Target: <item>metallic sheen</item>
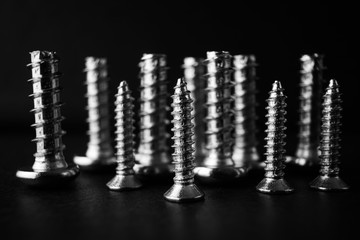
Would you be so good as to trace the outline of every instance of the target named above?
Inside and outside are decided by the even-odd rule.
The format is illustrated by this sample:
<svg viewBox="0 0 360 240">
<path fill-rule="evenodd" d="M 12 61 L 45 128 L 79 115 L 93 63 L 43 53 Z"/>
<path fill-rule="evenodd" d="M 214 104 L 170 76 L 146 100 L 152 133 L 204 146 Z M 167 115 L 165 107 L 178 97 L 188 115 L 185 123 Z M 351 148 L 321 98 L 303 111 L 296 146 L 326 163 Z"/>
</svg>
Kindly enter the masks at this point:
<svg viewBox="0 0 360 240">
<path fill-rule="evenodd" d="M 117 144 L 116 147 L 117 151 L 116 154 L 118 166 L 117 167 L 116 176 L 112 180 L 107 183 L 108 188 L 112 190 L 134 189 L 138 188 L 142 185 L 135 175 L 135 171 L 132 169 L 135 163 L 134 150 L 134 118 L 134 114 L 133 110 L 134 106 L 133 102 L 134 100 L 131 96 L 131 92 L 126 81 L 122 81 L 118 88 L 118 92 L 116 95 L 115 109 L 116 117 L 115 115 L 116 125 L 116 140 Z"/>
<path fill-rule="evenodd" d="M 109 108 L 108 99 L 108 85 L 107 62 L 105 58 L 86 57 L 86 78 L 87 92 L 86 96 L 88 101 L 87 112 L 88 110 L 88 119 L 89 129 L 88 133 L 89 137 L 88 147 L 86 152 L 86 156 L 74 156 L 74 162 L 79 165 L 82 169 L 92 171 L 101 171 L 115 168 L 116 164 L 112 145 L 112 141 L 110 133 L 111 128 L 110 127 Z"/>
<path fill-rule="evenodd" d="M 194 125 L 191 120 L 194 118 L 193 111 L 191 104 L 193 101 L 190 96 L 190 93 L 187 89 L 184 79 L 178 79 L 178 80 L 173 97 L 173 102 L 172 104 L 173 110 L 172 114 L 173 118 L 172 122 L 173 126 L 172 130 L 174 143 L 173 148 L 174 148 L 173 159 L 175 166 L 175 170 L 174 185 L 163 195 L 167 200 L 175 202 L 186 202 L 204 199 L 204 193 L 194 184 L 194 159 L 195 161 L 194 152 L 195 150 L 193 146 Z"/>
<path fill-rule="evenodd" d="M 137 173 L 142 176 L 156 177 L 166 176 L 172 173 L 171 155 L 169 154 L 168 143 L 169 135 L 167 131 L 167 127 L 169 123 L 167 115 L 169 108 L 168 104 L 167 81 L 167 76 L 166 55 L 160 54 L 143 54 L 140 64 L 140 77 L 141 81 L 140 94 L 140 134 L 139 145 L 135 156 L 137 163 L 134 168 Z"/>
<path fill-rule="evenodd" d="M 36 134 L 36 138 L 32 141 L 36 142 L 37 151 L 34 155 L 35 161 L 32 168 L 25 168 L 17 171 L 16 176 L 26 184 L 37 186 L 47 186 L 52 187 L 56 185 L 61 185 L 67 183 L 77 177 L 79 173 L 79 168 L 75 165 L 68 165 L 63 154 L 63 150 L 65 147 L 62 142 L 62 137 L 65 133 L 61 127 L 61 122 L 64 118 L 61 115 L 60 108 L 62 104 L 60 101 L 60 91 L 59 78 L 61 75 L 58 69 L 58 58 L 55 52 L 43 51 L 34 51 L 30 53 L 31 55 L 31 63 L 27 65 L 32 68 L 32 79 L 28 80 L 33 83 L 33 93 L 29 96 L 33 98 L 35 108 L 31 111 L 35 114 L 35 123 L 31 126 L 35 128 Z"/>
<path fill-rule="evenodd" d="M 285 117 L 286 113 L 285 109 L 286 105 L 285 101 L 286 97 L 283 93 L 283 89 L 279 81 L 274 81 L 270 95 L 267 101 L 268 105 L 267 109 L 268 111 L 267 117 L 268 119 L 267 124 L 267 137 L 264 139 L 267 141 L 266 148 L 266 154 L 265 178 L 258 184 L 256 188 L 259 192 L 272 194 L 293 192 L 294 189 L 284 180 L 285 156 L 285 138 L 286 136 L 284 132 L 286 128 L 285 125 L 286 119 Z"/>
<path fill-rule="evenodd" d="M 320 140 L 320 173 L 318 177 L 310 183 L 310 187 L 318 190 L 327 191 L 346 190 L 350 188 L 339 176 L 339 169 L 340 159 L 339 161 L 340 152 L 341 116 L 341 101 L 338 83 L 336 80 L 331 80 L 323 98 L 322 111 L 321 142 Z"/>
</svg>

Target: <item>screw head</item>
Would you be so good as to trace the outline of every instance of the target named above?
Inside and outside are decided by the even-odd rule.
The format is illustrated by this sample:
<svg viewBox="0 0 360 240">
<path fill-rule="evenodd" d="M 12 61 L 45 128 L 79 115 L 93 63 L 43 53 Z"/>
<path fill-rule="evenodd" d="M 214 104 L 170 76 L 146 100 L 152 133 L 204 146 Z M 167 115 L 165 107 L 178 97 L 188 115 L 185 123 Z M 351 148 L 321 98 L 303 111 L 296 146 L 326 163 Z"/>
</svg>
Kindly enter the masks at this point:
<svg viewBox="0 0 360 240">
<path fill-rule="evenodd" d="M 336 177 L 326 176 L 319 176 L 313 180 L 310 184 L 310 187 L 317 190 L 326 191 L 339 191 L 348 190 L 349 188 L 349 186 L 341 179 L 337 176 Z"/>
<path fill-rule="evenodd" d="M 27 168 L 21 169 L 16 172 L 16 177 L 26 184 L 30 186 L 41 187 L 53 187 L 65 185 L 73 180 L 79 175 L 80 171 L 79 166 L 72 164 L 74 165 L 70 165 L 66 168 L 48 171 L 44 172 L 40 172 L 36 171 L 31 168 Z"/>
<path fill-rule="evenodd" d="M 87 171 L 98 172 L 102 172 L 115 171 L 115 169 L 117 165 L 115 157 L 112 157 L 104 159 L 93 159 L 83 156 L 75 156 L 73 161 L 83 170 Z"/>
<path fill-rule="evenodd" d="M 265 178 L 256 186 L 257 191 L 264 193 L 271 194 L 275 194 L 290 193 L 294 191 L 294 189 L 282 178 L 274 179 L 276 178 Z"/>
<path fill-rule="evenodd" d="M 142 185 L 140 181 L 133 175 L 117 175 L 107 183 L 107 187 L 111 190 L 117 191 L 126 190 L 136 189 L 142 187 Z"/>
<path fill-rule="evenodd" d="M 164 195 L 165 199 L 172 202 L 187 202 L 198 201 L 204 199 L 204 193 L 194 184 L 183 185 L 181 184 L 174 184 Z"/>
</svg>

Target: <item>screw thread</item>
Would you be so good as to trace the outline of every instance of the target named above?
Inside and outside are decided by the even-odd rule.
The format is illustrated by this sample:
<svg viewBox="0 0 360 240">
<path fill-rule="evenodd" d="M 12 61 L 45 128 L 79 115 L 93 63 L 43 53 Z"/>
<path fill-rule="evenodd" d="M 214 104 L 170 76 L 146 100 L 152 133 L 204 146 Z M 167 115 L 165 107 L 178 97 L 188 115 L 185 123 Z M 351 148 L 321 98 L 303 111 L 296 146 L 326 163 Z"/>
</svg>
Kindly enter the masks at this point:
<svg viewBox="0 0 360 240">
<path fill-rule="evenodd" d="M 340 160 L 339 162 L 340 150 L 340 139 L 341 129 L 340 131 L 341 123 L 341 101 L 338 83 L 336 80 L 330 80 L 329 86 L 327 88 L 323 98 L 322 123 L 321 129 L 320 154 L 321 165 L 320 172 L 321 175 L 330 176 L 338 176 L 339 172 L 339 168 Z"/>
<path fill-rule="evenodd" d="M 139 158 L 137 159 L 141 164 L 146 166 L 164 163 L 163 160 L 169 162 L 169 159 L 161 158 L 157 156 L 164 154 L 167 155 L 168 151 L 168 141 L 169 135 L 167 132 L 167 126 L 169 122 L 167 119 L 167 113 L 169 109 L 167 102 L 168 98 L 167 87 L 167 78 L 166 55 L 160 54 L 144 54 L 139 65 L 141 69 L 140 72 L 141 85 L 140 90 L 141 95 L 140 104 L 140 137 L 138 151 Z"/>
<path fill-rule="evenodd" d="M 299 136 L 298 134 L 299 141 L 296 153 L 296 157 L 302 159 L 309 159 L 306 161 L 314 161 L 318 158 L 317 149 L 320 136 L 321 112 L 321 108 L 322 86 L 324 81 L 323 76 L 323 71 L 325 68 L 323 64 L 323 55 L 314 54 L 312 55 L 303 55 L 300 60 L 301 62 L 301 67 L 300 74 L 301 72 L 300 89 L 300 109 L 299 132 Z"/>
<path fill-rule="evenodd" d="M 249 154 L 253 153 L 253 160 L 255 161 L 259 159 L 256 149 L 257 144 L 256 137 L 256 113 L 255 109 L 256 105 L 256 101 L 255 97 L 256 91 L 256 60 L 254 55 L 236 55 L 233 60 L 234 68 L 234 78 L 235 84 L 234 88 L 235 102 L 234 106 L 235 118 L 234 122 L 235 128 L 235 140 L 233 153 L 234 153 L 233 159 L 240 159 L 244 156 L 235 156 L 240 152 Z M 238 164 L 243 165 L 240 161 Z"/>
<path fill-rule="evenodd" d="M 86 57 L 86 78 L 87 92 L 86 96 L 88 101 L 87 112 L 88 110 L 88 117 L 87 121 L 89 125 L 89 129 L 88 133 L 89 137 L 88 149 L 86 155 L 89 159 L 101 159 L 102 157 L 107 158 L 113 156 L 113 150 L 111 145 L 110 124 L 108 96 L 108 83 L 109 79 L 107 75 L 107 62 L 105 58 Z"/>
<path fill-rule="evenodd" d="M 231 80 L 232 71 L 231 64 L 231 55 L 227 52 L 207 52 L 207 58 L 205 61 L 207 65 L 206 83 L 205 90 L 205 101 L 206 115 L 205 119 L 206 123 L 205 142 L 205 147 L 207 151 L 207 155 L 204 161 L 204 165 L 210 167 L 233 166 L 233 162 L 231 158 L 232 152 L 233 140 L 232 136 L 233 128 L 232 118 L 233 114 L 232 108 L 233 100 L 231 90 L 232 92 L 233 83 Z"/>
<path fill-rule="evenodd" d="M 193 100 L 192 105 L 194 118 L 193 120 L 195 134 L 194 139 L 195 156 L 202 159 L 205 153 L 204 148 L 205 136 L 204 134 L 205 130 L 203 122 L 204 117 L 205 113 L 204 110 L 204 82 L 204 70 L 203 59 L 197 59 L 192 57 L 188 57 L 184 59 L 183 69 L 184 67 L 184 78 L 187 85 L 187 88 L 190 92 L 190 96 Z"/>
<path fill-rule="evenodd" d="M 133 113 L 134 105 L 134 100 L 129 89 L 126 81 L 122 81 L 118 88 L 118 93 L 116 94 L 115 109 L 116 117 L 115 115 L 116 124 L 115 122 L 116 130 L 116 139 L 115 139 L 117 143 L 116 148 L 117 164 L 118 162 L 117 173 L 119 175 L 130 175 L 134 174 L 133 167 L 135 163 L 134 152 L 134 111 Z"/>
<path fill-rule="evenodd" d="M 283 93 L 283 89 L 279 81 L 275 81 L 273 84 L 272 91 L 270 91 L 270 95 L 267 101 L 268 105 L 267 109 L 269 113 L 265 116 L 269 119 L 266 123 L 267 127 L 266 134 L 267 132 L 267 136 L 265 139 L 267 142 L 266 146 L 265 174 L 265 178 L 281 178 L 284 176 L 285 160 L 285 151 L 284 147 L 286 134 L 284 132 L 286 129 L 285 125 L 286 119 L 285 117 L 286 113 L 285 109 L 286 105 L 285 101 L 286 97 Z"/>
<path fill-rule="evenodd" d="M 65 147 L 62 142 L 62 137 L 65 133 L 61 127 L 61 121 L 64 119 L 61 115 L 60 108 L 62 104 L 60 101 L 60 93 L 61 89 L 59 83 L 59 78 L 61 74 L 58 70 L 58 65 L 59 59 L 55 52 L 45 51 L 34 51 L 29 53 L 31 54 L 31 63 L 27 65 L 32 68 L 32 79 L 28 80 L 33 83 L 33 93 L 29 96 L 33 98 L 34 103 L 34 107 L 32 110 L 35 116 L 35 123 L 31 126 L 35 128 L 36 134 L 36 138 L 32 140 L 36 143 L 37 151 L 34 155 L 35 161 L 32 167 L 35 170 L 40 172 L 65 168 L 68 166 L 63 155 L 63 150 Z"/>
<path fill-rule="evenodd" d="M 178 184 L 182 184 L 186 185 L 194 182 L 194 162 L 195 158 L 194 153 L 195 150 L 193 146 L 194 125 L 191 120 L 194 118 L 193 109 L 191 105 L 193 101 L 190 96 L 190 91 L 188 91 L 184 79 L 179 79 L 176 86 L 174 87 L 175 91 L 174 91 L 172 107 L 173 109 L 172 113 L 173 119 L 172 121 L 173 125 L 172 132 L 173 130 L 173 138 L 174 143 L 172 147 L 174 148 L 173 159 L 175 166 L 175 173 L 174 182 Z"/>
</svg>

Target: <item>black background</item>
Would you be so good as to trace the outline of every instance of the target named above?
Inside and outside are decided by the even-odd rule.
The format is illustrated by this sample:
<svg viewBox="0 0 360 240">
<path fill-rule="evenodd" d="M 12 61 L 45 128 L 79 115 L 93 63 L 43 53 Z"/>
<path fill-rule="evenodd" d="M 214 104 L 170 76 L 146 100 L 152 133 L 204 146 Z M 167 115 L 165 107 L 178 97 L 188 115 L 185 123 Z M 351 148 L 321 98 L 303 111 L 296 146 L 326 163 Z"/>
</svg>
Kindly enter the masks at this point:
<svg viewBox="0 0 360 240">
<path fill-rule="evenodd" d="M 359 131 L 357 113 L 359 109 L 358 91 L 359 87 L 358 70 L 357 40 L 355 36 L 359 25 L 357 9 L 354 5 L 334 3 L 319 4 L 302 2 L 289 4 L 259 3 L 244 1 L 205 3 L 170 1 L 162 4 L 151 1 L 144 3 L 133 1 L 93 1 L 0 1 L 1 48 L 0 67 L 0 132 L 2 139 L 0 148 L 2 152 L 6 152 L 7 159 L 1 159 L 2 174 L 7 177 L 5 182 L 14 187 L 14 172 L 18 166 L 32 163 L 32 153 L 36 147 L 29 141 L 35 134 L 30 126 L 33 122 L 33 116 L 29 111 L 34 105 L 28 97 L 32 90 L 31 85 L 27 81 L 31 76 L 31 71 L 26 66 L 30 60 L 29 52 L 35 50 L 45 50 L 56 51 L 61 58 L 60 69 L 63 74 L 61 84 L 64 88 L 61 97 L 66 104 L 61 111 L 66 118 L 62 127 L 69 133 L 63 139 L 67 146 L 66 153 L 69 162 L 74 153 L 85 151 L 87 140 L 85 133 L 87 129 L 85 105 L 86 105 L 84 81 L 84 58 L 88 56 L 107 57 L 109 67 L 111 103 L 115 100 L 113 96 L 120 81 L 127 80 L 135 98 L 139 96 L 138 63 L 143 53 L 163 53 L 168 55 L 169 77 L 169 95 L 177 78 L 182 76 L 181 65 L 185 56 L 206 57 L 206 51 L 215 50 L 226 50 L 233 54 L 255 54 L 259 65 L 258 69 L 257 96 L 258 105 L 257 109 L 260 149 L 263 143 L 265 120 L 265 102 L 273 80 L 280 80 L 284 87 L 288 105 L 288 142 L 287 149 L 290 154 L 295 149 L 298 116 L 299 74 L 299 59 L 302 54 L 315 52 L 325 54 L 326 79 L 334 78 L 338 80 L 343 96 L 343 139 L 344 164 L 349 170 L 359 166 L 359 158 L 356 152 Z M 176 209 L 176 221 L 183 221 L 190 212 Z M 27 200 L 27 192 L 19 194 L 32 205 L 38 198 L 43 199 L 44 195 L 39 194 Z M 18 194 L 5 189 L 8 194 L 5 199 L 10 202 Z M 11 211 L 21 211 L 10 204 L 9 209 L 0 213 L 10 216 Z M 221 204 L 216 204 L 216 196 L 209 202 L 214 201 L 216 210 L 221 212 Z M 58 198 L 56 206 L 67 205 L 66 198 L 61 202 Z M 161 213 L 150 218 L 162 218 Z M 168 187 L 153 190 L 160 192 Z M 312 218 L 305 214 L 302 219 Z M 151 236 L 158 236 L 156 230 Z M 54 195 L 46 194 L 45 199 Z M 99 201 L 96 205 L 104 208 Z M 88 186 L 84 181 L 81 186 Z M 204 214 L 199 218 L 204 221 Z M 218 232 L 216 226 L 213 231 Z M 16 230 L 16 224 L 12 226 Z"/>
</svg>

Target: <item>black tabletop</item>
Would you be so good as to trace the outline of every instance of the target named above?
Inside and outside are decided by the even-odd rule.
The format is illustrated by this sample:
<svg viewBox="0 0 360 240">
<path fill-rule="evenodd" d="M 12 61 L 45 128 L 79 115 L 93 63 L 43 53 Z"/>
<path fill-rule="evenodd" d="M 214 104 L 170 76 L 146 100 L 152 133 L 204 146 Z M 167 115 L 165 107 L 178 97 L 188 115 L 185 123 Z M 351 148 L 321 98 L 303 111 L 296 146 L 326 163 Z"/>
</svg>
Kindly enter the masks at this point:
<svg viewBox="0 0 360 240">
<path fill-rule="evenodd" d="M 297 190 L 291 195 L 267 195 L 255 191 L 256 184 L 262 179 L 263 173 L 259 171 L 250 172 L 248 176 L 231 183 L 214 184 L 196 183 L 206 194 L 205 201 L 182 204 L 167 202 L 162 195 L 172 184 L 172 178 L 159 181 L 145 182 L 143 188 L 135 191 L 119 192 L 109 191 L 105 185 L 112 177 L 113 173 L 97 174 L 82 172 L 76 180 L 67 188 L 46 190 L 29 188 L 16 179 L 15 174 L 17 168 L 33 163 L 32 151 L 36 148 L 29 141 L 32 135 L 16 134 L 6 134 L 1 136 L 2 155 L 0 166 L 0 239 L 168 239 L 218 239 L 222 238 L 243 239 L 328 239 L 340 237 L 346 239 L 357 231 L 360 196 L 359 184 L 359 176 L 351 165 L 345 163 L 341 173 L 342 177 L 353 188 L 346 192 L 325 193 L 309 189 L 308 184 L 316 175 L 316 170 L 295 169 L 288 167 L 286 171 L 286 179 Z M 72 162 L 72 155 L 78 154 L 86 148 L 86 135 L 65 135 L 64 140 L 67 147 L 65 151 L 68 162 Z M 347 147 L 342 160 L 356 156 L 353 148 Z"/>
</svg>

